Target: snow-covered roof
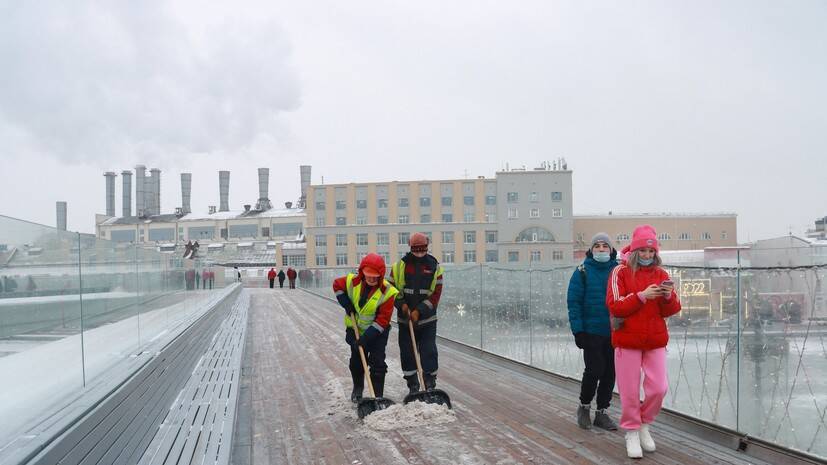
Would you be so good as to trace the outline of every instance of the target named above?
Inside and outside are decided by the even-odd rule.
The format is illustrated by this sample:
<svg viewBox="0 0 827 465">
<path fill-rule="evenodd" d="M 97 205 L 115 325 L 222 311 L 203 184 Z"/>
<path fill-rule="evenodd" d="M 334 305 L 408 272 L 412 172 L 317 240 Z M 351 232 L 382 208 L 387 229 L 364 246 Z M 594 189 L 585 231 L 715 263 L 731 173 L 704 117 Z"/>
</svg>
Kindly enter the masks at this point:
<svg viewBox="0 0 827 465">
<path fill-rule="evenodd" d="M 218 212 L 211 214 L 190 213 L 180 218 L 180 221 L 202 221 L 215 220 L 255 218 L 271 218 L 294 217 L 302 217 L 306 215 L 305 210 L 296 208 L 287 209 L 283 208 L 273 208 L 265 211 L 249 210 L 251 211 L 237 210 L 222 212 Z"/>
<path fill-rule="evenodd" d="M 236 246 L 240 248 L 245 247 L 253 247 L 253 243 L 251 242 L 239 242 Z"/>
<path fill-rule="evenodd" d="M 207 245 L 208 249 L 223 249 L 225 245 L 224 243 L 214 243 Z"/>
<path fill-rule="evenodd" d="M 284 250 L 293 249 L 306 249 L 306 243 L 302 242 L 284 242 L 282 246 L 283 251 Z"/>
</svg>

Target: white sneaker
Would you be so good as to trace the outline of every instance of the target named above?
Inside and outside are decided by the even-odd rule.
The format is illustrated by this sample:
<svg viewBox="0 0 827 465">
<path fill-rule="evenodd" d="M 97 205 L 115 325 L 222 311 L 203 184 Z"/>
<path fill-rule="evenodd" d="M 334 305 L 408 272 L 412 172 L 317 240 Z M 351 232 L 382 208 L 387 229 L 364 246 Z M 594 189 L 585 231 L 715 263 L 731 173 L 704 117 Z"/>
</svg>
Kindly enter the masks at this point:
<svg viewBox="0 0 827 465">
<path fill-rule="evenodd" d="M 640 445 L 644 452 L 655 452 L 656 446 L 654 441 L 650 433 L 649 428 L 649 424 L 642 424 L 639 430 L 639 435 Z"/>
<path fill-rule="evenodd" d="M 643 458 L 643 453 L 640 441 L 639 431 L 636 430 L 626 431 L 625 437 L 627 456 L 630 458 Z"/>
</svg>

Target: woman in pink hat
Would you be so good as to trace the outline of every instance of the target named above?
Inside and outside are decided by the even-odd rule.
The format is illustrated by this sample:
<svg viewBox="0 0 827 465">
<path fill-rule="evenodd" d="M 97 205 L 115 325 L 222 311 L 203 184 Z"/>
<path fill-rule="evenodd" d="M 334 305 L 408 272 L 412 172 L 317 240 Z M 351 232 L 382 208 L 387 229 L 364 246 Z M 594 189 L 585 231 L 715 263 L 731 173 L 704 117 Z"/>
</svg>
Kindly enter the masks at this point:
<svg viewBox="0 0 827 465">
<path fill-rule="evenodd" d="M 606 302 L 612 317 L 612 344 L 615 349 L 615 369 L 622 410 L 620 425 L 626 432 L 627 455 L 631 458 L 641 458 L 644 452 L 655 452 L 655 445 L 649 427 L 659 412 L 668 389 L 666 365 L 666 347 L 669 338 L 665 318 L 680 312 L 681 305 L 666 271 L 662 268 L 656 232 L 650 225 L 641 225 L 634 230 L 631 242 L 622 252 L 627 255 L 625 263 L 614 268 L 609 280 Z M 643 384 L 644 400 L 640 401 L 641 371 L 644 376 Z"/>
</svg>

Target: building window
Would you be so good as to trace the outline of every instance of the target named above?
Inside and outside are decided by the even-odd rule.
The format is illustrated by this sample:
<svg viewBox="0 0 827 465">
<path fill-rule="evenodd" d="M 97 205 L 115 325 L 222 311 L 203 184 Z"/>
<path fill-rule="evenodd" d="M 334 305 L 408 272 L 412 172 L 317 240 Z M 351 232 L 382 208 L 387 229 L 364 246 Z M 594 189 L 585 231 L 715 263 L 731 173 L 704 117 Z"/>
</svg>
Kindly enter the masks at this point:
<svg viewBox="0 0 827 465">
<path fill-rule="evenodd" d="M 386 199 L 377 199 L 377 207 L 380 208 L 387 208 L 388 206 L 388 200 Z"/>
<path fill-rule="evenodd" d="M 327 236 L 325 235 L 316 235 L 315 238 L 315 246 L 318 247 L 326 247 L 327 245 Z"/>
<path fill-rule="evenodd" d="M 336 225 L 341 226 L 345 225 L 347 224 L 346 219 L 345 217 L 336 217 Z"/>
<path fill-rule="evenodd" d="M 401 224 L 408 224 L 409 222 L 409 216 L 407 215 L 399 215 L 398 218 L 398 223 Z"/>
<path fill-rule="evenodd" d="M 452 231 L 443 231 L 442 234 L 442 243 L 445 244 L 453 244 L 454 242 L 454 232 Z"/>
<path fill-rule="evenodd" d="M 540 209 L 538 208 L 531 208 L 530 211 L 530 218 L 539 218 L 540 216 Z"/>
<path fill-rule="evenodd" d="M 383 246 L 384 245 L 389 245 L 389 233 L 385 232 L 383 233 L 377 233 L 377 245 Z"/>
<path fill-rule="evenodd" d="M 553 208 L 552 211 L 552 217 L 555 218 L 560 218 L 563 216 L 562 213 L 562 209 L 560 208 Z"/>
<path fill-rule="evenodd" d="M 337 210 L 346 209 L 346 201 L 342 200 L 337 200 L 336 203 L 336 208 Z"/>
<path fill-rule="evenodd" d="M 398 234 L 398 242 L 396 242 L 400 245 L 407 245 L 409 241 L 409 233 L 405 232 L 401 232 L 399 233 Z"/>
<path fill-rule="evenodd" d="M 262 237 L 270 237 L 270 228 L 268 227 L 262 227 L 261 232 Z"/>
<path fill-rule="evenodd" d="M 317 227 L 320 227 L 325 225 L 325 218 L 320 216 L 318 217 L 316 217 L 316 219 L 315 223 Z"/>
<path fill-rule="evenodd" d="M 518 208 L 516 207 L 509 207 L 508 210 L 508 219 L 517 219 L 518 217 Z"/>
<path fill-rule="evenodd" d="M 368 244 L 368 234 L 366 233 L 358 233 L 356 234 L 357 246 L 367 246 Z"/>
<path fill-rule="evenodd" d="M 420 197 L 419 202 L 420 207 L 430 207 L 431 205 L 431 198 L 429 197 Z"/>
<path fill-rule="evenodd" d="M 629 241 L 629 235 L 625 233 L 619 233 L 621 234 L 617 234 L 616 239 L 617 242 L 622 242 Z"/>
<path fill-rule="evenodd" d="M 658 238 L 659 241 L 663 241 L 670 240 L 671 238 L 671 236 L 667 233 L 659 233 L 657 238 Z"/>
<path fill-rule="evenodd" d="M 465 250 L 464 253 L 464 262 L 467 263 L 475 263 L 476 261 L 476 251 L 474 250 Z"/>
<path fill-rule="evenodd" d="M 361 263 L 361 262 L 367 254 L 367 252 L 357 252 L 356 257 L 356 264 Z"/>
<path fill-rule="evenodd" d="M 727 240 L 728 235 L 726 231 L 722 231 L 721 234 L 721 239 L 725 240 L 726 238 Z"/>
<path fill-rule="evenodd" d="M 468 206 L 472 206 L 476 203 L 475 202 L 474 196 L 464 196 L 463 201 L 464 205 Z"/>
<path fill-rule="evenodd" d="M 679 240 L 691 240 L 691 234 L 686 232 L 680 233 Z"/>
<path fill-rule="evenodd" d="M 430 223 L 431 221 L 431 215 L 429 214 L 422 214 L 420 217 L 420 223 Z"/>
<path fill-rule="evenodd" d="M 454 263 L 454 252 L 452 251 L 443 251 L 442 256 L 442 263 Z"/>
<path fill-rule="evenodd" d="M 498 262 L 498 252 L 495 250 L 487 250 L 486 253 L 485 261 L 490 263 L 491 262 Z"/>
<path fill-rule="evenodd" d="M 390 257 L 389 252 L 382 252 L 378 253 L 383 259 L 386 264 L 389 264 L 390 262 Z"/>
<path fill-rule="evenodd" d="M 380 224 L 388 224 L 388 217 L 384 215 L 381 215 L 377 217 L 377 223 Z"/>
<path fill-rule="evenodd" d="M 398 201 L 398 206 L 401 207 L 409 207 L 409 199 L 405 197 L 406 198 L 399 198 Z"/>
<path fill-rule="evenodd" d="M 496 223 L 497 221 L 497 217 L 496 212 L 489 212 L 485 214 L 485 218 L 486 222 L 491 223 Z"/>
<path fill-rule="evenodd" d="M 497 243 L 498 241 L 498 232 L 496 231 L 487 231 L 485 232 L 486 238 L 486 243 Z"/>
<path fill-rule="evenodd" d="M 363 225 L 367 224 L 367 218 L 363 216 L 358 216 L 356 220 L 357 225 Z"/>
<path fill-rule="evenodd" d="M 316 202 L 316 210 L 325 210 L 325 202 Z"/>
<path fill-rule="evenodd" d="M 519 252 L 517 251 L 509 251 L 508 254 L 508 262 L 519 262 Z"/>
<path fill-rule="evenodd" d="M 453 205 L 452 198 L 453 197 L 441 197 L 441 205 L 444 206 L 451 206 Z"/>
<path fill-rule="evenodd" d="M 453 215 L 449 213 L 443 213 L 442 216 L 442 222 L 445 223 L 452 223 L 453 221 Z"/>
<path fill-rule="evenodd" d="M 361 200 L 357 200 L 356 203 L 357 209 L 366 209 L 367 207 L 367 201 L 363 199 Z"/>
<path fill-rule="evenodd" d="M 335 245 L 338 247 L 348 246 L 347 234 L 336 234 L 335 239 Z"/>
<path fill-rule="evenodd" d="M 530 195 L 530 202 L 531 202 L 535 203 L 539 201 L 538 194 L 537 192 L 531 192 Z"/>
<path fill-rule="evenodd" d="M 507 195 L 507 203 L 516 203 L 519 201 L 519 197 L 517 192 L 508 192 Z"/>
<path fill-rule="evenodd" d="M 476 231 L 464 231 L 464 243 L 467 244 L 475 244 L 476 242 Z"/>
<path fill-rule="evenodd" d="M 475 220 L 475 216 L 474 212 L 465 212 L 464 217 L 464 222 L 468 223 L 469 222 L 474 222 Z"/>
<path fill-rule="evenodd" d="M 316 257 L 316 265 L 319 266 L 327 266 L 327 256 L 324 254 L 317 254 Z"/>
<path fill-rule="evenodd" d="M 703 232 L 702 235 L 702 240 L 708 240 L 706 241 L 712 240 L 712 238 L 711 234 L 707 232 Z"/>
<path fill-rule="evenodd" d="M 518 234 L 515 242 L 551 242 L 555 241 L 553 234 L 545 228 L 537 227 L 531 227 L 525 229 Z"/>
<path fill-rule="evenodd" d="M 339 253 L 341 254 L 336 254 L 336 265 L 339 266 L 345 266 L 348 264 L 347 255 L 346 253 Z"/>
<path fill-rule="evenodd" d="M 551 200 L 555 202 L 559 202 L 562 201 L 562 192 L 551 192 Z"/>
<path fill-rule="evenodd" d="M 486 198 L 486 205 L 496 205 L 496 196 L 494 195 L 487 195 Z"/>
<path fill-rule="evenodd" d="M 552 259 L 555 261 L 562 261 L 563 259 L 563 252 L 558 250 L 552 252 Z"/>
<path fill-rule="evenodd" d="M 530 254 L 530 261 L 533 262 L 540 262 L 541 260 L 541 251 L 531 251 Z"/>
<path fill-rule="evenodd" d="M 287 262 L 288 266 L 302 267 L 306 267 L 306 259 L 305 255 L 292 255 L 286 257 Z"/>
</svg>

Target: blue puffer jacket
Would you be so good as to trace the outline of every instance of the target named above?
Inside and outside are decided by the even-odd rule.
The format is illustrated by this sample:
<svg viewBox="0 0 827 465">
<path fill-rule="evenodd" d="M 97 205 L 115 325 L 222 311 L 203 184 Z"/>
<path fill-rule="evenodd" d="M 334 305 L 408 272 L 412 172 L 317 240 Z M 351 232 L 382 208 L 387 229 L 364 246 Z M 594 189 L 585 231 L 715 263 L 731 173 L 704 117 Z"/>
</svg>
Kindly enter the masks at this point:
<svg viewBox="0 0 827 465">
<path fill-rule="evenodd" d="M 606 293 L 610 273 L 617 264 L 616 260 L 612 259 L 604 263 L 597 262 L 589 254 L 583 263 L 586 275 L 585 284 L 580 268 L 575 270 L 570 280 L 567 298 L 570 325 L 572 333 L 585 332 L 591 334 L 606 336 L 611 336 L 609 313 L 606 303 Z"/>
</svg>

